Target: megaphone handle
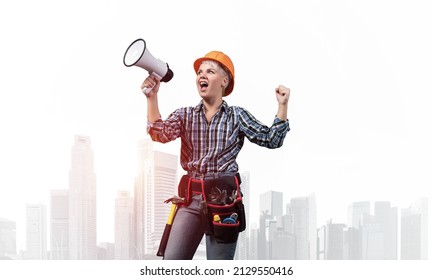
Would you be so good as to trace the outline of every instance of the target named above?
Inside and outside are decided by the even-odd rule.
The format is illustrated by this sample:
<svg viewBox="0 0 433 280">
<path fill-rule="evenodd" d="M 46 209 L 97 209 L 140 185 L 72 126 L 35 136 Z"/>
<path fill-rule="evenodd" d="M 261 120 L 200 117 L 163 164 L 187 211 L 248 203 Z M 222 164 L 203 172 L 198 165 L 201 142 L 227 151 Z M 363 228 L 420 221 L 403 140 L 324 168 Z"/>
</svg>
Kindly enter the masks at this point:
<svg viewBox="0 0 433 280">
<path fill-rule="evenodd" d="M 144 88 L 142 89 L 144 90 L 142 90 L 145 95 L 148 95 L 153 88 L 154 87 L 150 88 L 146 88 L 148 87 Z"/>
<path fill-rule="evenodd" d="M 162 77 L 156 73 L 154 72 L 150 73 L 148 73 L 159 81 L 163 78 Z M 148 95 L 153 88 L 154 87 L 148 88 L 147 87 L 143 89 L 143 93 L 147 95 Z"/>
</svg>

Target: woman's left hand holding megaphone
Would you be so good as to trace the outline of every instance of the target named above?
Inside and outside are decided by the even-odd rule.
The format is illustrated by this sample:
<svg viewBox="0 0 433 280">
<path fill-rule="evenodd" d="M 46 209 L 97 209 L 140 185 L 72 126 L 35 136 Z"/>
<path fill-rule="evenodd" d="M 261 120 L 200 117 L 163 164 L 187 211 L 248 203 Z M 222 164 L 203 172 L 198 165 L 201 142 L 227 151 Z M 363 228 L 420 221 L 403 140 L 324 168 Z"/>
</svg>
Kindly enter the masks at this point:
<svg viewBox="0 0 433 280">
<path fill-rule="evenodd" d="M 160 78 L 153 74 L 150 74 L 144 81 L 141 86 L 142 92 L 148 97 L 150 97 L 158 92 L 160 84 Z"/>
</svg>

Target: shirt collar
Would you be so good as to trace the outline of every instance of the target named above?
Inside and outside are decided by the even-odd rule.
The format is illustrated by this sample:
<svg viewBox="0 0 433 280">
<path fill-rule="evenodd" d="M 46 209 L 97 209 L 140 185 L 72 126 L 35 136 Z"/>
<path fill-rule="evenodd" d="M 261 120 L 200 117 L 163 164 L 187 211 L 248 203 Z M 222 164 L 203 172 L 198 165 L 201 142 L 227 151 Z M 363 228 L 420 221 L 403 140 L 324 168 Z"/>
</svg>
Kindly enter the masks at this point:
<svg viewBox="0 0 433 280">
<path fill-rule="evenodd" d="M 201 112 L 199 111 L 204 110 L 204 106 L 203 101 L 202 99 L 199 103 L 194 109 L 196 112 Z M 228 105 L 226 101 L 224 99 L 223 101 L 219 108 L 226 112 L 227 112 L 228 108 Z"/>
</svg>

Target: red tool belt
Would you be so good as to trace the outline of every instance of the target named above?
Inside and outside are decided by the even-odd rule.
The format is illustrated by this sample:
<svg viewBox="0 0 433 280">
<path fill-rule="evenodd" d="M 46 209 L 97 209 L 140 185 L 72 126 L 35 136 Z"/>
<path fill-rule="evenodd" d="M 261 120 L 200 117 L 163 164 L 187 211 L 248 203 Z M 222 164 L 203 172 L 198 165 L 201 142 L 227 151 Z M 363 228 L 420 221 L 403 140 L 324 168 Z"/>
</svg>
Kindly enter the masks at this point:
<svg viewBox="0 0 433 280">
<path fill-rule="evenodd" d="M 201 193 L 204 199 L 202 203 L 203 229 L 207 235 L 213 235 L 218 243 L 232 243 L 237 241 L 239 232 L 245 231 L 246 223 L 244 207 L 242 200 L 242 194 L 239 186 L 241 181 L 238 173 L 234 176 L 226 176 L 213 179 L 199 180 L 185 175 L 181 178 L 178 189 L 178 195 L 185 199 L 185 205 L 189 205 L 192 195 Z"/>
</svg>

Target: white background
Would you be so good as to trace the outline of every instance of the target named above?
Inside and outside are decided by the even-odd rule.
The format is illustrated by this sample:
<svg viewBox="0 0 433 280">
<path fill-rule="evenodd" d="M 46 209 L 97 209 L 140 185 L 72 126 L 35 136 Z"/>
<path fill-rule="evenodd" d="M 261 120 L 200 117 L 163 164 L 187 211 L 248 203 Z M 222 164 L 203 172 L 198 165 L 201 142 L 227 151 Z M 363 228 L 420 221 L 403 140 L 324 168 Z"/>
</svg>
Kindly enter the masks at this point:
<svg viewBox="0 0 433 280">
<path fill-rule="evenodd" d="M 433 117 L 432 105 L 433 43 L 431 32 L 433 21 L 429 1 L 225 1 L 41 1 L 7 1 L 0 4 L 0 24 L 1 28 L 0 63 L 1 78 L 0 89 L 0 217 L 17 221 L 18 249 L 25 249 L 25 203 L 49 201 L 49 189 L 67 188 L 71 149 L 76 133 L 90 136 L 95 155 L 98 201 L 98 242 L 114 242 L 114 200 L 118 190 L 132 190 L 136 171 L 137 141 L 146 137 L 146 101 L 139 88 L 147 73 L 138 67 L 126 68 L 121 61 L 127 46 L 137 38 L 145 38 L 149 52 L 169 64 L 174 73 L 172 81 L 161 86 L 159 97 L 161 111 L 164 117 L 179 107 L 195 105 L 199 102 L 192 62 L 212 50 L 222 50 L 232 58 L 236 69 L 235 91 L 225 100 L 231 105 L 243 106 L 263 122 L 270 125 L 277 108 L 273 90 L 281 83 L 292 89 L 289 108 L 290 131 L 281 150 L 268 150 L 246 142 L 238 160 L 241 171 L 250 171 L 253 202 L 250 210 L 254 220 L 258 217 L 258 196 L 268 190 L 283 191 L 286 204 L 293 197 L 316 194 L 319 227 L 331 218 L 336 222 L 346 223 L 347 206 L 354 201 L 390 201 L 392 206 L 404 209 L 421 197 L 432 198 L 433 137 L 431 121 Z M 156 149 L 178 154 L 180 145 L 177 141 L 164 145 L 155 145 Z"/>
</svg>

